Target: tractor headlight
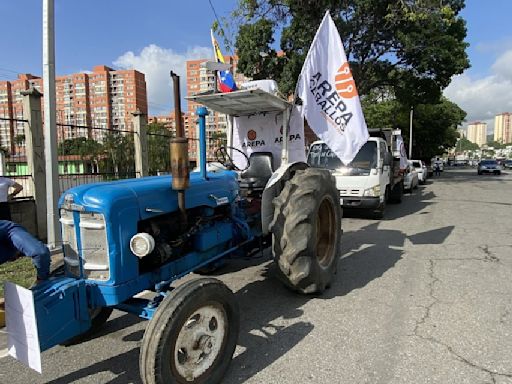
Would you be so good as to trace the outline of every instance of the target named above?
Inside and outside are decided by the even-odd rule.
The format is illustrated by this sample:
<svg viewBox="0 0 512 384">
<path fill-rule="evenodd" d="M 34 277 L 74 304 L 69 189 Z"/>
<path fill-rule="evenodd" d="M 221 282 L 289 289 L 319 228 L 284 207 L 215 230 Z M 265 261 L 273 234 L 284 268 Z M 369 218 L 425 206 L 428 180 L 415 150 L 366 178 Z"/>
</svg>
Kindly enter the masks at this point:
<svg viewBox="0 0 512 384">
<path fill-rule="evenodd" d="M 376 185 L 372 187 L 364 190 L 363 196 L 372 197 L 379 197 L 380 195 L 380 185 Z"/>
<path fill-rule="evenodd" d="M 138 233 L 132 237 L 130 241 L 130 249 L 137 257 L 141 258 L 150 254 L 153 250 L 155 246 L 155 241 L 153 237 L 147 233 Z"/>
</svg>

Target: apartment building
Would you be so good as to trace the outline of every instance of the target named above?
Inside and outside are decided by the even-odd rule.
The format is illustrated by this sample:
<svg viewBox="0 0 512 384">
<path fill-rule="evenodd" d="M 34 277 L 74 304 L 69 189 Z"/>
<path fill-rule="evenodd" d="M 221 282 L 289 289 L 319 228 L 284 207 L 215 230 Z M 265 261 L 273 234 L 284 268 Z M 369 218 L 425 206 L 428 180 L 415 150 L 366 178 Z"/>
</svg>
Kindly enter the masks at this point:
<svg viewBox="0 0 512 384">
<path fill-rule="evenodd" d="M 197 130 L 195 126 L 195 122 L 190 119 L 190 114 L 182 112 L 183 123 L 185 132 L 185 134 L 188 139 L 189 160 L 193 162 L 197 162 L 198 148 L 198 141 Z M 176 115 L 174 110 L 168 115 L 151 116 L 147 119 L 149 124 L 153 123 L 157 123 L 161 124 L 168 129 L 170 135 L 174 137 L 176 134 Z M 194 123 L 191 127 L 191 120 Z"/>
<path fill-rule="evenodd" d="M 467 139 L 472 142 L 480 146 L 481 146 L 487 143 L 487 123 L 481 122 L 473 122 L 468 125 L 467 132 Z"/>
<path fill-rule="evenodd" d="M 191 60 L 186 62 L 186 68 L 187 94 L 188 96 L 209 91 L 213 91 L 215 87 L 215 77 L 213 72 L 206 69 L 205 63 L 211 59 L 203 58 L 205 59 Z M 210 115 L 206 116 L 206 127 L 207 135 L 211 137 L 212 134 L 221 135 L 226 134 L 227 124 L 227 120 L 226 115 L 210 111 Z M 235 81 L 238 86 L 243 83 L 249 80 L 242 74 L 237 72 L 238 56 L 224 56 L 226 63 L 230 63 L 232 66 L 231 70 L 234 75 Z M 199 104 L 189 101 L 187 110 L 190 116 L 194 116 L 196 110 Z"/>
<path fill-rule="evenodd" d="M 56 77 L 56 109 L 57 123 L 67 125 L 58 130 L 58 136 L 60 140 L 75 137 L 84 136 L 101 141 L 103 132 L 94 128 L 125 130 L 132 130 L 132 113 L 138 110 L 146 114 L 148 110 L 145 78 L 144 74 L 134 70 L 115 70 L 104 65 L 100 65 L 93 68 L 91 73 L 78 73 Z M 21 91 L 34 87 L 42 92 L 42 78 L 29 74 L 19 74 L 17 80 L 9 81 L 0 81 L 0 117 L 10 119 L 23 119 L 22 97 Z M 15 139 L 17 135 L 23 134 L 23 125 L 7 120 L 0 120 L 0 146 L 9 149 L 12 154 L 15 149 Z"/>
<path fill-rule="evenodd" d="M 15 121 L 12 119 L 24 120 L 23 109 L 23 97 L 21 92 L 30 88 L 34 87 L 42 93 L 42 79 L 36 76 L 29 74 L 19 74 L 17 80 L 13 81 L 0 81 L 0 119 L 0 135 L 0 147 L 4 148 L 11 154 L 17 154 L 20 150 L 19 141 L 16 139 L 24 136 L 24 123 Z"/>
<path fill-rule="evenodd" d="M 509 112 L 505 112 L 495 116 L 494 131 L 494 141 L 504 144 L 508 143 L 512 143 L 512 114 Z"/>
</svg>

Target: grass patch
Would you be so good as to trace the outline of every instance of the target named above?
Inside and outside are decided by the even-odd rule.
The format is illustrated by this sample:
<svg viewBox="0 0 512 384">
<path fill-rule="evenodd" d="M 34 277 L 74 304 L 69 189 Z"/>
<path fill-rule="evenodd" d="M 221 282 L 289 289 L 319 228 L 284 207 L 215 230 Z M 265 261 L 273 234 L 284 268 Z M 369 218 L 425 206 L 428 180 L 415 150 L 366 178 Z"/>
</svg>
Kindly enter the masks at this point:
<svg viewBox="0 0 512 384">
<path fill-rule="evenodd" d="M 34 282 L 36 278 L 36 270 L 32 263 L 32 259 L 28 257 L 22 257 L 15 261 L 11 262 L 7 262 L 1 265 L 0 266 L 0 298 L 4 298 L 4 282 L 9 281 L 19 285 L 27 288 L 31 286 Z"/>
</svg>

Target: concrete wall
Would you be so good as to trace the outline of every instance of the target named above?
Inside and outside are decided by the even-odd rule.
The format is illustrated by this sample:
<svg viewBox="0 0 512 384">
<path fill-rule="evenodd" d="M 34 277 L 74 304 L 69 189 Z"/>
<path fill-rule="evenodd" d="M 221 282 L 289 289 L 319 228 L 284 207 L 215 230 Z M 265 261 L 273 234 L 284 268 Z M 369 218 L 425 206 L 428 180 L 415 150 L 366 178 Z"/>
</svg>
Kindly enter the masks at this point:
<svg viewBox="0 0 512 384">
<path fill-rule="evenodd" d="M 37 226 L 36 207 L 34 199 L 30 198 L 24 199 L 17 199 L 10 202 L 11 216 L 13 221 L 20 224 L 32 234 L 32 235 L 37 236 L 38 233 Z"/>
</svg>

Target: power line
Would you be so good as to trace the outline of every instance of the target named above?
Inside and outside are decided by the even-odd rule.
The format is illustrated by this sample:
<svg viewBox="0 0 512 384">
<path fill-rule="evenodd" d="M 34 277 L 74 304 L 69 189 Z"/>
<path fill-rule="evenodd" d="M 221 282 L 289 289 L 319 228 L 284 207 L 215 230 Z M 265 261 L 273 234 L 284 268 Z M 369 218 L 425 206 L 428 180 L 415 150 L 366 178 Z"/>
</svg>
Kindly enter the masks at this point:
<svg viewBox="0 0 512 384">
<path fill-rule="evenodd" d="M 2 68 L 0 66 L 0 70 L 13 73 L 17 74 L 21 73 L 21 72 L 10 69 L 4 68 Z"/>
<path fill-rule="evenodd" d="M 222 33 L 225 40 L 227 40 L 226 34 L 221 22 L 215 9 L 213 5 L 212 0 L 209 0 L 209 5 L 210 3 L 211 8 L 219 26 L 220 30 Z M 234 52 L 231 48 L 231 52 L 232 56 L 234 56 Z M 230 44 L 231 47 L 231 42 L 229 42 Z"/>
</svg>

